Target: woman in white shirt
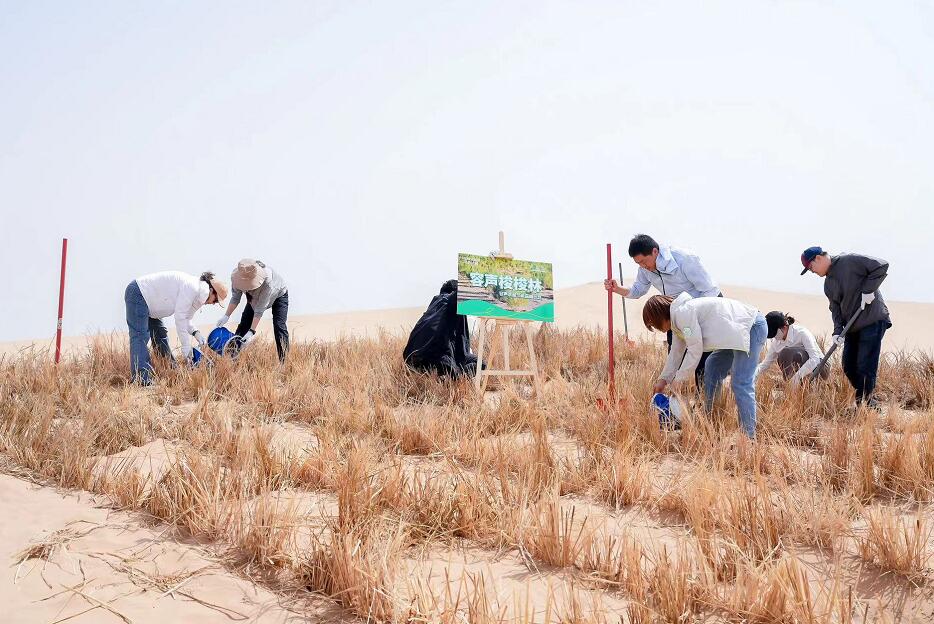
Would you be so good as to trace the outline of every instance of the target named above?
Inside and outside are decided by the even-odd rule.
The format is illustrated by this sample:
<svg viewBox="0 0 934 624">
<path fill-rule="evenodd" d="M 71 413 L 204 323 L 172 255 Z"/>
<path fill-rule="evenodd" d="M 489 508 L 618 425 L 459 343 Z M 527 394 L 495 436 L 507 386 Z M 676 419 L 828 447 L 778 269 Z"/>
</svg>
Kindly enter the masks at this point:
<svg viewBox="0 0 934 624">
<path fill-rule="evenodd" d="M 796 325 L 793 317 L 780 311 L 772 311 L 767 314 L 768 336 L 771 340 L 765 358 L 758 366 L 756 372 L 757 377 L 777 360 L 784 378 L 791 381 L 793 386 L 799 385 L 801 381 L 807 378 L 818 365 L 824 356 L 811 332 L 803 326 Z M 829 369 L 825 364 L 820 373 L 821 378 L 826 379 L 829 375 Z"/>
<path fill-rule="evenodd" d="M 193 335 L 201 346 L 206 342 L 202 335 L 192 327 L 191 320 L 196 312 L 204 304 L 218 303 L 228 296 L 228 287 L 210 272 L 203 273 L 200 278 L 178 271 L 167 271 L 142 276 L 131 282 L 125 290 L 126 318 L 129 330 L 131 380 L 146 385 L 152 384 L 152 367 L 148 344 L 151 339 L 160 354 L 174 364 L 167 336 L 167 330 L 161 318 L 174 316 L 178 336 L 185 358 L 191 357 L 191 339 Z"/>
<path fill-rule="evenodd" d="M 729 298 L 707 297 L 694 298 L 687 291 L 675 298 L 659 295 L 651 297 L 643 307 L 643 320 L 648 330 L 672 331 L 673 337 L 672 346 L 665 366 L 654 388 L 653 392 L 663 392 L 670 383 L 676 387 L 690 381 L 703 353 L 711 353 L 706 363 L 704 377 L 705 405 L 709 411 L 724 379 L 730 375 L 741 427 L 749 438 L 755 438 L 756 420 L 755 369 L 766 340 L 767 324 L 762 314 L 754 307 Z"/>
</svg>

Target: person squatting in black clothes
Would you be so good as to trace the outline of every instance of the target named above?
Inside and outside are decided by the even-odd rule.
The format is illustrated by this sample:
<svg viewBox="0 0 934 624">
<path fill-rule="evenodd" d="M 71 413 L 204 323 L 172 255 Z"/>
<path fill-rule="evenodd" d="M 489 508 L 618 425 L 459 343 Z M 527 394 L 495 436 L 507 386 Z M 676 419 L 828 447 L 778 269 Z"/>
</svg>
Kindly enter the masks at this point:
<svg viewBox="0 0 934 624">
<path fill-rule="evenodd" d="M 476 374 L 477 356 L 471 353 L 468 324 L 466 316 L 457 314 L 457 280 L 449 280 L 443 284 L 438 295 L 434 296 L 426 310 L 413 328 L 403 352 L 404 362 L 412 369 L 424 372 L 435 372 L 440 375 L 455 377 L 463 375 L 472 376 Z"/>
</svg>

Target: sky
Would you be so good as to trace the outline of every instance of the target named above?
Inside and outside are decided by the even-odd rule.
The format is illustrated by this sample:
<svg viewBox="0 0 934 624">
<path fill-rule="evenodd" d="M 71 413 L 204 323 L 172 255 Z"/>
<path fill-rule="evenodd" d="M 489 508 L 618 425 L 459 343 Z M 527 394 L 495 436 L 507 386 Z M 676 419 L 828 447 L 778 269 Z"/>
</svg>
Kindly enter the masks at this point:
<svg viewBox="0 0 934 624">
<path fill-rule="evenodd" d="M 553 262 L 556 288 L 603 279 L 606 243 L 611 242 L 631 277 L 636 269 L 624 252 L 637 231 L 698 253 L 719 283 L 819 294 L 823 283 L 815 275 L 800 277 L 799 253 L 808 245 L 875 255 L 891 262 L 883 293 L 892 300 L 934 301 L 934 258 L 930 250 L 934 221 L 934 5 L 927 2 L 574 2 L 526 1 L 324 2 L 61 2 L 0 0 L 0 254 L 6 279 L 0 340 L 48 337 L 55 331 L 62 236 L 69 239 L 64 331 L 68 335 L 125 328 L 124 288 L 137 276 L 165 269 L 229 274 L 241 257 L 259 257 L 287 278 L 292 314 L 425 305 L 443 281 L 455 276 L 457 253 L 488 253 L 504 229 L 508 251 L 522 259 Z M 221 314 L 217 307 L 200 311 L 197 322 L 211 323 Z"/>
</svg>

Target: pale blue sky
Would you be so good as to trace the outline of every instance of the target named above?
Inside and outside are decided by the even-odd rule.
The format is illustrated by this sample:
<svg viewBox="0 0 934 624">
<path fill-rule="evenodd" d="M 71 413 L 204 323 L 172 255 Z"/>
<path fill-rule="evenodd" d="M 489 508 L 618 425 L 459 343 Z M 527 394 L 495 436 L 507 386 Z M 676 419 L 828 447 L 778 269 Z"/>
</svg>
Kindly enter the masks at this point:
<svg viewBox="0 0 934 624">
<path fill-rule="evenodd" d="M 934 301 L 934 263 L 929 247 L 934 217 L 934 8 L 927 2 L 336 2 L 0 2 L 0 251 L 8 281 L 0 340 L 47 336 L 54 332 L 60 239 L 71 238 L 65 333 L 124 328 L 124 286 L 137 275 L 167 269 L 228 274 L 240 257 L 257 256 L 285 274 L 293 314 L 422 304 L 455 272 L 457 252 L 485 253 L 494 247 L 499 228 L 518 258 L 553 261 L 558 288 L 603 278 L 605 241 L 616 243 L 622 260 L 629 236 L 639 230 L 698 252 L 720 282 L 819 294 L 820 279 L 798 276 L 800 250 L 812 244 L 879 255 L 893 265 L 883 291 L 891 299 Z M 198 318 L 211 323 L 216 307 Z"/>
</svg>

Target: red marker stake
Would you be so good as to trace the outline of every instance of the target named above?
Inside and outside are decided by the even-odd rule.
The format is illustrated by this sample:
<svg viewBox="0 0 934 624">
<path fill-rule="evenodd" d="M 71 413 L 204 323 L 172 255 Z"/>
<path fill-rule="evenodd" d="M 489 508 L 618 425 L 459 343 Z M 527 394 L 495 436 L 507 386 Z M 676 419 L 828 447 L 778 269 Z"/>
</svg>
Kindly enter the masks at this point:
<svg viewBox="0 0 934 624">
<path fill-rule="evenodd" d="M 67 238 L 63 238 L 62 243 L 61 269 L 60 278 L 60 286 L 56 338 L 55 363 L 58 364 L 60 360 L 61 350 L 61 343 L 63 316 L 63 309 L 65 282 L 66 263 L 67 251 Z"/>
<path fill-rule="evenodd" d="M 615 400 L 615 373 L 613 315 L 613 291 L 607 290 L 608 304 L 608 335 L 609 357 L 608 365 L 609 395 L 611 400 Z M 612 259 L 611 244 L 607 242 L 607 280 L 613 280 L 612 267 Z"/>
</svg>

